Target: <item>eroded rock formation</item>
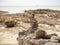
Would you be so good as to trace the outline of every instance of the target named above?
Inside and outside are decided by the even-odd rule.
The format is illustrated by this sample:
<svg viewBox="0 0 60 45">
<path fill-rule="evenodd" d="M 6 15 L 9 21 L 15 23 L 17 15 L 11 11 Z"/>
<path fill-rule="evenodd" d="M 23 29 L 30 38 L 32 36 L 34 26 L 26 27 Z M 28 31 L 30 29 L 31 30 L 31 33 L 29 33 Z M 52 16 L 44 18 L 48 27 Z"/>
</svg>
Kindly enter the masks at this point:
<svg viewBox="0 0 60 45">
<path fill-rule="evenodd" d="M 60 42 L 59 42 L 60 40 L 59 40 L 59 37 L 57 36 L 57 34 L 51 34 L 49 35 L 47 34 L 47 32 L 44 31 L 44 30 L 40 30 L 40 29 L 38 29 L 38 23 L 39 23 L 39 21 L 40 21 L 40 24 L 42 20 L 43 20 L 43 24 L 47 23 L 47 24 L 50 24 L 51 25 L 51 24 L 53 25 L 58 23 L 51 23 L 46 20 L 54 21 L 54 19 L 53 20 L 51 20 L 51 18 L 55 18 L 56 16 L 50 16 L 48 14 L 52 13 L 52 14 L 56 12 L 59 13 L 59 12 L 56 11 L 53 11 L 53 10 L 45 10 L 44 8 L 43 10 L 30 10 L 30 11 L 24 11 L 27 12 L 28 14 L 31 14 L 31 16 L 30 16 L 31 18 L 30 18 L 30 24 L 31 24 L 31 27 L 26 31 L 19 32 L 19 37 L 18 38 L 19 45 L 60 45 Z M 40 19 L 42 19 L 41 21 L 39 20 L 37 21 L 37 20 L 40 17 Z M 37 16 L 38 14 L 40 14 L 40 16 Z M 44 19 L 41 18 L 44 17 Z M 43 14 L 43 16 L 41 14 Z M 49 19 L 47 19 L 49 17 Z M 45 14 L 47 14 L 45 15 Z M 53 13 L 52 13 L 53 12 Z M 36 14 L 37 14 L 37 15 Z M 47 20 L 46 19 L 47 19 Z"/>
</svg>

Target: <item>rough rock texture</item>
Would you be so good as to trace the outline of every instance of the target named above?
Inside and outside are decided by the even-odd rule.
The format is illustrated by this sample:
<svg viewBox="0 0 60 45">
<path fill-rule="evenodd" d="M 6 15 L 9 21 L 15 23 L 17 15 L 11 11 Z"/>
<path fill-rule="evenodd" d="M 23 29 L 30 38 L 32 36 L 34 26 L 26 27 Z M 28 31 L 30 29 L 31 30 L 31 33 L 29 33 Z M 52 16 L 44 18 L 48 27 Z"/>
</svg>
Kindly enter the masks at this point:
<svg viewBox="0 0 60 45">
<path fill-rule="evenodd" d="M 58 44 L 60 45 L 59 43 L 60 43 L 60 38 L 58 38 L 58 37 L 60 37 L 60 11 L 59 10 L 51 10 L 51 9 L 36 9 L 36 10 L 28 10 L 23 13 L 9 14 L 9 13 L 0 12 L 0 17 L 6 21 L 7 20 L 10 21 L 10 19 L 14 19 L 14 20 L 17 20 L 17 25 L 13 27 L 10 28 L 6 28 L 4 24 L 5 22 L 3 21 L 3 26 L 2 23 L 0 23 L 1 25 L 0 25 L 0 45 L 2 44 L 3 45 L 3 44 L 10 45 L 11 44 L 11 45 L 16 45 L 18 41 L 20 43 L 19 41 L 16 40 L 17 37 L 19 32 L 20 32 L 19 37 L 18 37 L 18 40 L 19 38 L 24 40 L 24 44 L 26 44 L 26 45 L 30 45 L 30 44 L 32 45 L 35 44 L 36 45 L 37 44 L 37 45 L 40 45 L 39 40 L 43 44 L 40 40 L 41 40 L 40 38 L 39 39 L 36 39 L 36 35 L 35 35 L 36 33 L 33 33 L 33 32 L 38 31 L 38 28 L 39 30 L 43 30 L 47 32 L 47 35 L 44 36 L 44 38 L 42 38 L 42 40 L 44 42 L 44 40 L 46 40 L 45 43 L 46 41 L 51 39 L 51 35 L 49 35 L 55 33 L 57 34 L 57 38 L 56 38 L 56 36 L 53 36 L 55 41 L 55 38 L 56 38 L 56 40 L 58 40 L 58 42 L 59 42 Z M 56 45 L 54 43 L 52 44 L 50 43 L 51 41 L 50 42 L 48 41 L 49 43 L 46 43 L 46 45 L 48 45 L 51 44 L 51 45 Z M 21 33 L 21 30 L 23 33 Z M 27 41 L 28 39 L 29 41 Z M 39 24 L 37 25 L 37 24 Z M 55 35 L 55 34 L 54 34 Z M 53 39 L 53 38 L 52 38 Z M 58 38 L 58 39 L 57 38 Z M 23 41 L 22 42 L 23 42 Z M 29 42 L 30 42 L 30 43 Z M 16 44 L 15 43 L 16 43 Z"/>
<path fill-rule="evenodd" d="M 39 35 L 39 37 L 42 37 L 37 39 L 35 33 L 27 35 L 22 35 L 22 37 L 20 33 L 20 36 L 18 38 L 19 45 L 60 45 L 59 38 L 59 37 L 54 35 L 50 37 L 52 38 L 48 39 L 44 39 L 42 38 L 44 37 L 40 36 L 44 34 L 41 32 L 43 34 Z M 22 32 L 21 31 L 21 33 L 22 33 Z"/>
<path fill-rule="evenodd" d="M 37 30 L 36 33 L 36 39 L 44 38 L 46 34 L 46 32 L 42 30 Z"/>
<path fill-rule="evenodd" d="M 60 45 L 60 42 L 59 42 L 59 37 L 57 36 L 57 34 L 54 33 L 54 34 L 49 34 L 48 36 L 47 32 L 44 31 L 44 30 L 40 30 L 38 29 L 38 23 L 40 23 L 41 24 L 42 23 L 42 24 L 47 24 L 50 25 L 51 27 L 52 25 L 59 24 L 55 22 L 55 20 L 57 18 L 56 15 L 53 15 L 53 13 L 55 14 L 55 12 L 57 12 L 57 11 L 53 11 L 53 10 L 45 10 L 45 9 L 41 10 L 38 9 L 38 10 L 30 10 L 30 11 L 25 11 L 25 13 L 32 14 L 30 15 L 32 17 L 30 18 L 30 24 L 31 24 L 31 27 L 26 31 L 19 32 L 19 36 L 17 40 L 18 40 L 19 43 L 19 45 Z M 52 15 L 49 15 L 51 13 Z M 59 12 L 58 12 L 59 15 Z M 52 13 L 52 12 L 54 12 Z M 42 17 L 44 17 L 42 18 Z M 51 21 L 49 22 L 49 21 Z M 44 10 L 44 11 L 43 11 Z M 37 16 L 38 15 L 38 16 Z M 53 15 L 53 16 L 52 15 Z M 53 19 L 54 18 L 54 19 Z M 52 20 L 51 19 L 52 19 Z"/>
<path fill-rule="evenodd" d="M 6 21 L 5 24 L 7 27 L 14 27 L 16 25 L 16 21 L 12 20 L 10 21 Z"/>
</svg>

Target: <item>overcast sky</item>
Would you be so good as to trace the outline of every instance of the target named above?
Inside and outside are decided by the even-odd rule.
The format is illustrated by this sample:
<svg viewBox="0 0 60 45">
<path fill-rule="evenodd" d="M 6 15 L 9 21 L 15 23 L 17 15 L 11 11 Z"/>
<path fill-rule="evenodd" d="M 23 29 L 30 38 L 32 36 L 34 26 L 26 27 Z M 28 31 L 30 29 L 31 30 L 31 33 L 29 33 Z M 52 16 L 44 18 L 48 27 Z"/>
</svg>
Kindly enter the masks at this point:
<svg viewBox="0 0 60 45">
<path fill-rule="evenodd" d="M 0 6 L 34 6 L 32 5 L 36 6 L 34 5 L 40 5 L 38 6 L 43 5 L 41 6 L 46 5 L 51 6 L 49 5 L 56 6 L 60 6 L 60 0 L 0 0 Z"/>
</svg>

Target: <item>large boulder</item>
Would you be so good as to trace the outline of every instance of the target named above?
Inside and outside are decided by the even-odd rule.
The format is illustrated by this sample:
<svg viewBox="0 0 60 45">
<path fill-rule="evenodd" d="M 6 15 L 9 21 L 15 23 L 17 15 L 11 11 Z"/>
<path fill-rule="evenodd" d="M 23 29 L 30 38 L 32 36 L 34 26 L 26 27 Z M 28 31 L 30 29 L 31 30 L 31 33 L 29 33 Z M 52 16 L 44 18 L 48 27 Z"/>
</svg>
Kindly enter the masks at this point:
<svg viewBox="0 0 60 45">
<path fill-rule="evenodd" d="M 46 33 L 45 31 L 41 30 L 37 30 L 36 33 L 36 39 L 39 39 L 45 37 Z"/>
<path fill-rule="evenodd" d="M 35 33 L 30 33 L 31 34 L 25 35 L 25 32 L 27 33 L 26 31 L 19 32 L 18 43 L 19 43 L 19 45 L 60 45 L 60 38 L 57 37 L 57 34 L 54 33 L 54 34 L 50 34 L 48 36 L 44 30 L 37 30 Z M 57 38 L 56 37 L 57 37 Z"/>
<path fill-rule="evenodd" d="M 16 24 L 17 23 L 13 20 L 9 21 L 6 21 L 5 24 L 7 27 L 14 27 Z"/>
</svg>

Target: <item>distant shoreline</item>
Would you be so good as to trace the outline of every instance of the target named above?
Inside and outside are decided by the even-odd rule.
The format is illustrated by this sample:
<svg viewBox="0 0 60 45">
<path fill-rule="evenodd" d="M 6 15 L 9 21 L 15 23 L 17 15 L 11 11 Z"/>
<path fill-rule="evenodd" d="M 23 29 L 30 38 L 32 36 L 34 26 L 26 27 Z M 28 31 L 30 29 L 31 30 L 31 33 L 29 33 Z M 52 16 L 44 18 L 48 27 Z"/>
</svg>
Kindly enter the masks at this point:
<svg viewBox="0 0 60 45">
<path fill-rule="evenodd" d="M 56 10 L 60 10 L 60 6 L 40 6 L 36 5 L 38 6 L 0 6 L 0 11 L 8 11 L 10 13 L 20 13 L 25 11 L 23 10 L 28 10 L 41 9 L 51 9 Z"/>
</svg>

